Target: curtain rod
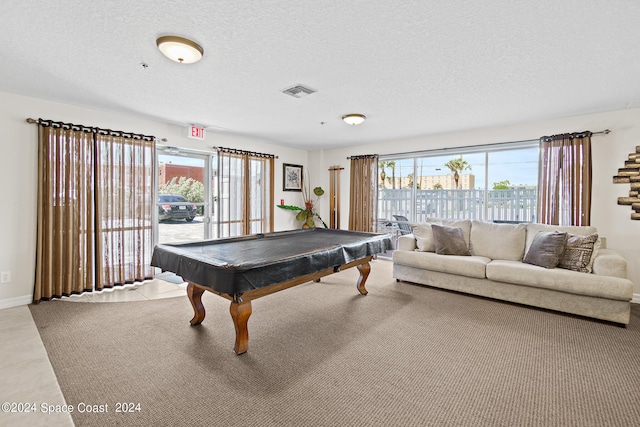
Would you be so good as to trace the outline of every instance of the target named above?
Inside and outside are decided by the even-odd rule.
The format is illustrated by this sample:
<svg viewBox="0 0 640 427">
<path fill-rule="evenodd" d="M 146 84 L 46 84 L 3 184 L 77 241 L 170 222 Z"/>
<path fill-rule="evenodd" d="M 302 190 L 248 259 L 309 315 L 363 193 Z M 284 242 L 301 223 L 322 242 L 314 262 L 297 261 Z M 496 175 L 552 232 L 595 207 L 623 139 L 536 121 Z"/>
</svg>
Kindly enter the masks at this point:
<svg viewBox="0 0 640 427">
<path fill-rule="evenodd" d="M 118 131 L 114 131 L 114 130 L 75 124 L 42 119 L 41 118 L 37 119 L 27 118 L 26 121 L 27 123 L 40 125 L 44 127 L 63 128 L 61 129 L 81 131 L 88 133 L 96 133 L 104 135 L 114 136 L 151 141 L 156 141 L 156 136 L 144 135 L 130 132 Z"/>
<path fill-rule="evenodd" d="M 251 156 L 269 158 L 279 158 L 277 155 L 253 152 L 242 150 L 231 148 L 212 146 L 211 148 L 217 151 L 221 151 L 226 153 L 235 154 L 247 155 Z"/>
<path fill-rule="evenodd" d="M 395 156 L 404 155 L 403 156 L 415 154 L 419 154 L 440 151 L 449 151 L 487 148 L 497 148 L 507 146 L 514 144 L 539 143 L 539 138 L 533 139 L 486 144 L 466 146 L 448 147 L 426 150 L 420 150 L 397 153 L 382 154 L 382 156 L 386 158 Z M 607 135 L 613 131 L 606 129 L 598 132 L 592 132 L 592 135 L 596 135 L 600 134 Z M 350 157 L 346 158 L 350 160 Z"/>
<path fill-rule="evenodd" d="M 598 134 L 603 134 L 605 135 L 610 133 L 611 131 L 609 129 L 605 129 L 605 130 L 597 132 L 584 131 L 566 134 L 567 133 L 563 134 L 555 135 L 556 136 L 562 136 L 571 135 L 568 137 L 572 138 L 576 137 L 581 138 Z M 543 136 L 539 139 L 546 141 L 544 142 L 549 142 L 552 140 L 553 136 Z"/>
<path fill-rule="evenodd" d="M 348 156 L 347 159 L 350 160 L 373 158 L 379 158 L 379 155 L 377 154 L 372 154 L 370 155 L 364 155 Z"/>
</svg>

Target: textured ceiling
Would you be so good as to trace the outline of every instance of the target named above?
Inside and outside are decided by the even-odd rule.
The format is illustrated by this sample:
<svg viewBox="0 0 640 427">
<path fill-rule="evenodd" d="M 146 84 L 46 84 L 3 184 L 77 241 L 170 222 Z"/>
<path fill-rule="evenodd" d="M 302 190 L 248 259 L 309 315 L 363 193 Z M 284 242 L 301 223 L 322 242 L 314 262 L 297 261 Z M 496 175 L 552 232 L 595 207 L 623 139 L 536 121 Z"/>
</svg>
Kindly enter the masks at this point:
<svg viewBox="0 0 640 427">
<path fill-rule="evenodd" d="M 306 149 L 341 146 L 628 108 L 640 100 L 640 0 L 485 0 L 478 2 L 457 0 L 335 1 L 304 1 L 106 0 L 101 2 L 20 0 L 3 2 L 0 14 L 0 91 L 129 113 L 135 113 L 176 124 L 194 124 Z M 177 64 L 162 56 L 154 44 L 157 36 L 180 35 L 198 42 L 205 50 L 204 58 L 194 65 Z M 281 90 L 300 82 L 319 91 L 301 100 L 282 94 Z M 339 119 L 345 113 L 364 113 L 369 119 L 361 126 L 348 126 Z"/>
</svg>

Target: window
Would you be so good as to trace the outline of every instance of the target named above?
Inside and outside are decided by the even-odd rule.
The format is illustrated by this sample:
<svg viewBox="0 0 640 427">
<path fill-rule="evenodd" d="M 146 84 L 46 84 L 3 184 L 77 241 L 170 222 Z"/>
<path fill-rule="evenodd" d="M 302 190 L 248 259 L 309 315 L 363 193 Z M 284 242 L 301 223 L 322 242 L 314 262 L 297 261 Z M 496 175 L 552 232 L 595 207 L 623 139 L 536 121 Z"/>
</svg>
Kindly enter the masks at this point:
<svg viewBox="0 0 640 427">
<path fill-rule="evenodd" d="M 379 194 L 378 211 L 379 223 L 387 223 L 396 215 L 403 215 L 413 222 L 421 222 L 430 217 L 461 219 L 472 219 L 502 222 L 535 222 L 539 150 L 537 141 L 528 141 L 523 143 L 499 144 L 486 146 L 424 152 L 413 156 L 381 157 L 379 165 Z"/>
<path fill-rule="evenodd" d="M 515 150 L 507 150 L 488 153 L 488 192 L 487 219 L 495 221 L 522 222 L 536 222 L 538 161 L 539 151 L 537 146 Z"/>
</svg>

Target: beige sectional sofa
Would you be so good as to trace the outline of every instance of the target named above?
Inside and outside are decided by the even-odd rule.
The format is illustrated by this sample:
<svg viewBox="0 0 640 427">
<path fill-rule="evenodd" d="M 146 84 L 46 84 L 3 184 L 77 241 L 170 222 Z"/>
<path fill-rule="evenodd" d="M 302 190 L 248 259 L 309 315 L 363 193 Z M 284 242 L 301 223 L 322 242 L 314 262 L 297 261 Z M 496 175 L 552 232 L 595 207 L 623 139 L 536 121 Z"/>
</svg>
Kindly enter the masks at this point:
<svg viewBox="0 0 640 427">
<path fill-rule="evenodd" d="M 605 239 L 599 236 L 585 262 L 577 271 L 559 267 L 547 268 L 530 264 L 530 249 L 537 234 L 553 232 L 566 233 L 568 237 L 597 235 L 596 227 L 562 227 L 539 224 L 499 224 L 470 220 L 451 220 L 432 218 L 421 224 L 412 224 L 413 233 L 399 237 L 397 250 L 393 254 L 393 275 L 398 280 L 462 292 L 604 320 L 626 325 L 630 319 L 630 304 L 633 294 L 633 283 L 627 279 L 626 260 L 614 251 L 606 248 Z M 448 227 L 459 228 L 469 249 L 470 256 L 439 254 L 435 252 L 433 224 L 442 226 L 436 232 Z"/>
</svg>

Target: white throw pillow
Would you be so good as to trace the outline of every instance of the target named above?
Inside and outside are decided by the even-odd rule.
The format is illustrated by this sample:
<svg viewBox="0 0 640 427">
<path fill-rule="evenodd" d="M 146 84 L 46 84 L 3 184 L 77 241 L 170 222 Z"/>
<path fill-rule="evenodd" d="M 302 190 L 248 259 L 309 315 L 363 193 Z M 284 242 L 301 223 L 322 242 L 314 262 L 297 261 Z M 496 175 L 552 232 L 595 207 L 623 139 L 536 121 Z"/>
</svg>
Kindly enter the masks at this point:
<svg viewBox="0 0 640 427">
<path fill-rule="evenodd" d="M 431 224 L 427 223 L 423 223 L 419 224 L 412 224 L 412 232 L 416 240 L 417 251 L 426 252 L 435 252 L 435 246 L 433 233 L 432 229 Z"/>
</svg>

